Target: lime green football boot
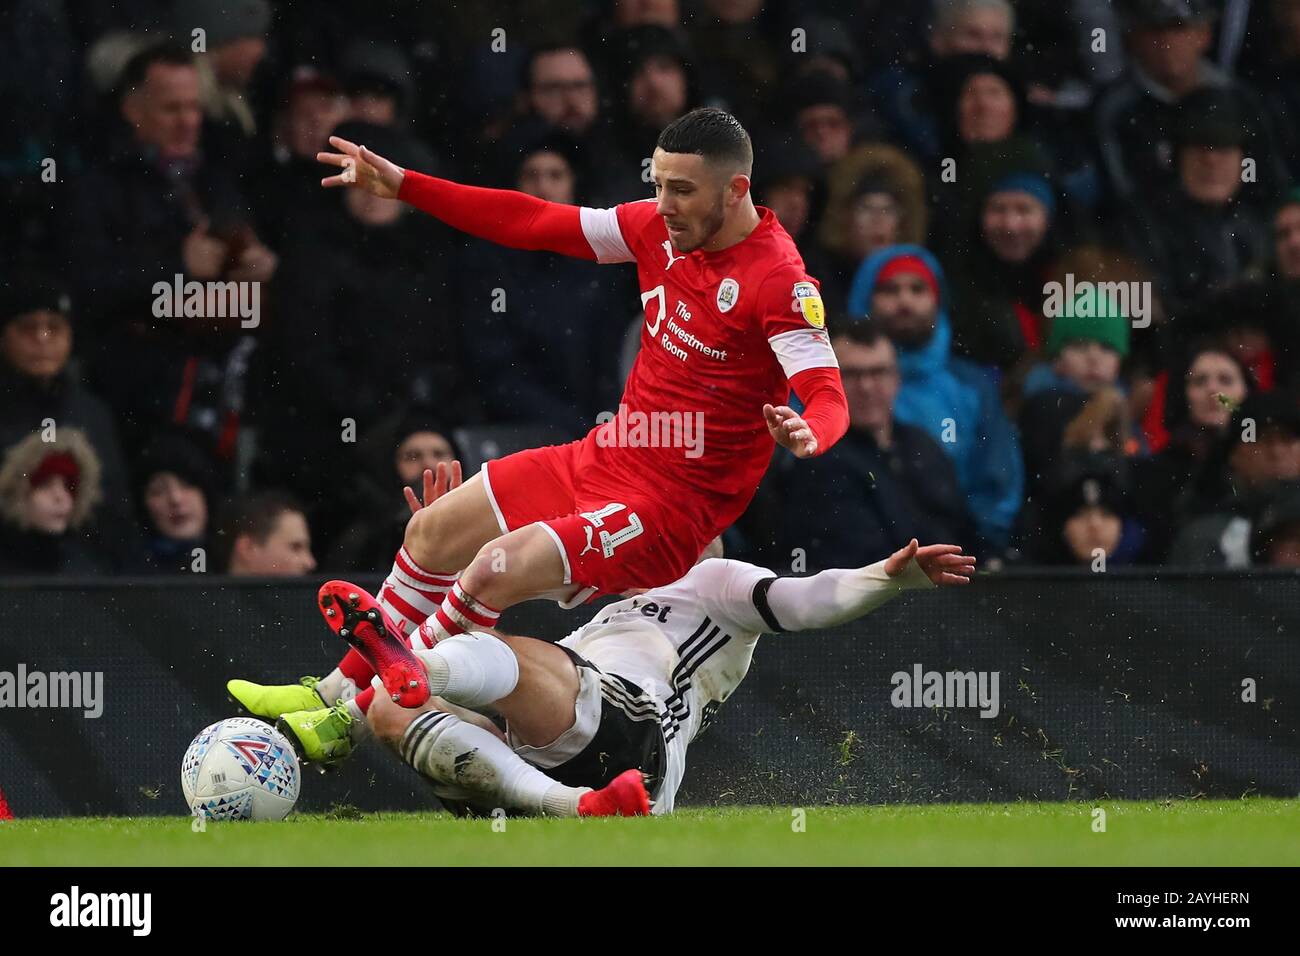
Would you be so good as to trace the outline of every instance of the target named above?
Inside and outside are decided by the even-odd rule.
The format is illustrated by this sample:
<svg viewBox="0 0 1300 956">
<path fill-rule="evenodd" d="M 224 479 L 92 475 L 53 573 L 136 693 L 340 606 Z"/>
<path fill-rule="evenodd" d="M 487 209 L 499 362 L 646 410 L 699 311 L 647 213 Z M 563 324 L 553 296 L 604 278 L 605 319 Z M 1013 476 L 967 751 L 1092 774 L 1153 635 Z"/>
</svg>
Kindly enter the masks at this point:
<svg viewBox="0 0 1300 956">
<path fill-rule="evenodd" d="M 353 748 L 351 729 L 354 719 L 341 700 L 333 707 L 282 714 L 276 724 L 276 728 L 289 739 L 303 762 L 313 764 L 323 771 L 341 764 L 350 754 Z"/>
<path fill-rule="evenodd" d="M 227 688 L 230 697 L 249 714 L 256 717 L 273 720 L 287 713 L 317 710 L 327 705 L 316 689 L 319 679 L 312 677 L 303 677 L 298 684 L 286 685 L 262 685 L 238 679 L 228 681 Z"/>
</svg>

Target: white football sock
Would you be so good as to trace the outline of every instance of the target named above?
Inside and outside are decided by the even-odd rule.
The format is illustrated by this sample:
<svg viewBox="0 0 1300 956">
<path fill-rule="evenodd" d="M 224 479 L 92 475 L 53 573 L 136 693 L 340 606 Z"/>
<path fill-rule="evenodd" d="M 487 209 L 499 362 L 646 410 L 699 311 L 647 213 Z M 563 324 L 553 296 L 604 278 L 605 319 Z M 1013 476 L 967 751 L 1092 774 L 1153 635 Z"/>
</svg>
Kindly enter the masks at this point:
<svg viewBox="0 0 1300 956">
<path fill-rule="evenodd" d="M 349 735 L 354 744 L 358 744 L 370 737 L 372 733 L 367 716 L 352 698 L 343 702 L 353 720 L 349 728 Z M 384 692 L 381 685 L 379 692 Z"/>
<path fill-rule="evenodd" d="M 360 690 L 352 679 L 343 674 L 337 666 L 330 674 L 318 682 L 315 689 L 324 702 L 326 706 L 332 706 L 340 700 L 347 702 L 354 698 Z"/>
<path fill-rule="evenodd" d="M 419 772 L 436 783 L 458 787 L 470 792 L 475 803 L 521 810 L 534 815 L 577 817 L 579 799 L 591 788 L 574 788 L 558 783 L 522 759 L 505 743 L 489 732 L 446 712 L 429 711 L 419 715 L 408 727 L 398 747 L 402 758 Z"/>
<path fill-rule="evenodd" d="M 415 653 L 426 666 L 431 694 L 464 707 L 474 709 L 490 705 L 513 692 L 519 680 L 519 661 L 506 643 L 490 635 L 478 633 L 466 633 L 443 639 L 429 649 L 416 649 Z"/>
</svg>

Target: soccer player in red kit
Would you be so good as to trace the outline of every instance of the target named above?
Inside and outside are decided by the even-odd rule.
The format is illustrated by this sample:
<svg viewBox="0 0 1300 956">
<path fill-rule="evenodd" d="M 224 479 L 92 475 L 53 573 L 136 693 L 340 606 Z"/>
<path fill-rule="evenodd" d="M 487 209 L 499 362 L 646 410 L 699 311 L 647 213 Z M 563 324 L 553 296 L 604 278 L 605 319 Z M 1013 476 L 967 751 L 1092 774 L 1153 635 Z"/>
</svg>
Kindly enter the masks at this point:
<svg viewBox="0 0 1300 956">
<path fill-rule="evenodd" d="M 527 450 L 490 462 L 475 476 L 413 514 L 392 572 L 375 601 L 354 586 L 332 581 L 321 590 L 327 623 L 360 650 L 312 690 L 327 705 L 362 688 L 348 709 L 354 717 L 366 710 L 373 666 L 395 700 L 417 707 L 429 694 L 408 645 L 424 647 L 494 625 L 502 609 L 531 598 L 552 597 L 571 607 L 595 595 L 664 585 L 685 575 L 711 540 L 737 519 L 751 500 L 777 442 L 802 459 L 826 451 L 847 430 L 847 407 L 816 281 L 808 275 L 795 245 L 770 210 L 754 205 L 750 191 L 752 145 L 740 122 L 723 110 L 692 110 L 662 130 L 651 160 L 656 197 L 601 210 L 553 203 L 513 191 L 466 186 L 406 170 L 360 146 L 332 136 L 333 151 L 317 158 L 342 170 L 322 180 L 325 187 L 346 186 L 411 204 L 458 230 L 514 248 L 547 250 L 606 263 L 636 262 L 644 314 L 640 349 L 615 418 L 570 444 Z M 241 681 L 231 691 L 255 714 L 284 709 L 262 699 Z M 802 417 L 784 404 L 792 388 L 805 406 Z"/>
</svg>

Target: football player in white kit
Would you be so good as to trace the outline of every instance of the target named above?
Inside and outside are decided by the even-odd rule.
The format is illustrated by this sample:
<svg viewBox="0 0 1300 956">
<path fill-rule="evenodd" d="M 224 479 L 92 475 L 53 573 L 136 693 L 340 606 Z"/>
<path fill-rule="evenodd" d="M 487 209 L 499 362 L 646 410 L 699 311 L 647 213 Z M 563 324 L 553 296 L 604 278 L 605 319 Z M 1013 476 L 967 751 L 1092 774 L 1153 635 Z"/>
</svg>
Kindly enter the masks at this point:
<svg viewBox="0 0 1300 956">
<path fill-rule="evenodd" d="M 557 816 L 670 813 L 685 772 L 687 748 L 743 680 L 761 634 L 828 628 L 859 618 L 907 589 L 968 584 L 976 561 L 953 544 L 919 545 L 915 539 L 886 559 L 859 569 L 832 569 L 805 577 L 782 577 L 746 562 L 706 557 L 681 579 L 602 608 L 591 621 L 557 643 L 493 632 L 458 635 L 416 652 L 427 668 L 434 699 L 418 710 L 404 709 L 380 693 L 368 713 L 368 728 L 354 727 L 353 738 L 367 730 L 394 747 L 404 760 L 435 783 L 435 792 L 452 806 L 485 814 L 499 807 L 515 813 Z M 494 711 L 506 719 L 504 734 L 474 712 Z"/>
</svg>

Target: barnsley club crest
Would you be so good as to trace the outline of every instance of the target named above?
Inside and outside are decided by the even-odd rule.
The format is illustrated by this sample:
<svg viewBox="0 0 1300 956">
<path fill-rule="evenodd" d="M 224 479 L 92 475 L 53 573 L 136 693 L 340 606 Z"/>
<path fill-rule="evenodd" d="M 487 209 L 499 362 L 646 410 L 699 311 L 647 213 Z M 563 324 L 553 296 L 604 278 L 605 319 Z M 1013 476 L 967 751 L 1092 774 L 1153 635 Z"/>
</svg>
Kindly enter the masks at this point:
<svg viewBox="0 0 1300 956">
<path fill-rule="evenodd" d="M 723 313 L 727 312 L 735 305 L 739 291 L 738 282 L 732 278 L 728 277 L 723 279 L 718 289 L 716 300 L 717 307 Z"/>
</svg>

